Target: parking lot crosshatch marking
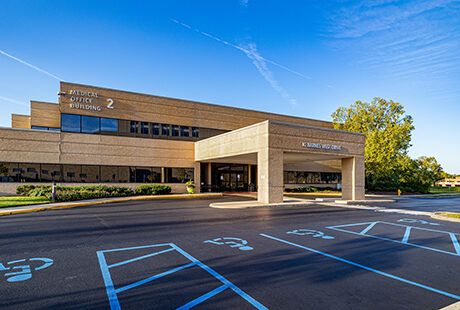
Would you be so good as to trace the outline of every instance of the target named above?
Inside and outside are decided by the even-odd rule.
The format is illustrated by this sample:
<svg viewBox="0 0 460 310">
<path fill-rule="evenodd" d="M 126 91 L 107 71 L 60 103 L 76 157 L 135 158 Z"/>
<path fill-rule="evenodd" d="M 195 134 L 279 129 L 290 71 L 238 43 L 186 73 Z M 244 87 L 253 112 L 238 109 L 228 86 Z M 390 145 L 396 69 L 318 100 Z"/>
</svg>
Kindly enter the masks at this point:
<svg viewBox="0 0 460 310">
<path fill-rule="evenodd" d="M 193 300 L 178 308 L 179 309 L 189 309 L 229 288 L 252 305 L 259 310 L 266 310 L 266 307 L 229 281 L 221 275 L 180 248 L 173 243 L 167 243 L 165 244 L 158 244 L 143 246 L 97 251 L 97 254 L 111 309 L 116 310 L 121 309 L 117 294 L 176 272 L 193 266 L 197 266 L 204 270 L 216 279 L 220 281 L 223 285 Z M 135 261 L 169 252 L 176 251 L 192 262 L 144 279 L 122 287 L 115 289 L 110 273 L 108 269 L 128 264 Z M 164 250 L 133 258 L 128 260 L 108 265 L 104 255 L 104 253 L 139 249 L 160 247 L 161 246 L 169 246 L 169 249 Z"/>
</svg>

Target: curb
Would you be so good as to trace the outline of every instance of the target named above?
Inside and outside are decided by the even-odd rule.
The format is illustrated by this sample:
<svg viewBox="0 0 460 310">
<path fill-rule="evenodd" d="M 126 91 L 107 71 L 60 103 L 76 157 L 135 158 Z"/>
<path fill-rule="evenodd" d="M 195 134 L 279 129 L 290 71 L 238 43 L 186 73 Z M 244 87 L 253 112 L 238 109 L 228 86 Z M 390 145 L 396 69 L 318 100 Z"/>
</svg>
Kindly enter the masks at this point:
<svg viewBox="0 0 460 310">
<path fill-rule="evenodd" d="M 112 200 L 104 200 L 85 202 L 74 202 L 66 204 L 51 206 L 47 206 L 33 207 L 25 209 L 14 210 L 6 211 L 0 211 L 0 216 L 18 214 L 50 210 L 70 208 L 102 204 L 118 202 L 122 202 L 140 200 L 165 199 L 178 199 L 199 198 L 214 197 L 218 197 L 222 196 L 222 193 L 215 193 L 211 194 L 195 194 L 173 195 L 144 196 L 131 197 Z"/>
</svg>

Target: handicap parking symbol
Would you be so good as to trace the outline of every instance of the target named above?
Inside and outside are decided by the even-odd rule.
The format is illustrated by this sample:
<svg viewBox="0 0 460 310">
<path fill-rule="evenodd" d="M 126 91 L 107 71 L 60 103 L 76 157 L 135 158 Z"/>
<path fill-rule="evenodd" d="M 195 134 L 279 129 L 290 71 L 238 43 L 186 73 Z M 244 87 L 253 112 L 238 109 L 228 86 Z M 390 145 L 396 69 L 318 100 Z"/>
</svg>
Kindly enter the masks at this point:
<svg viewBox="0 0 460 310">
<path fill-rule="evenodd" d="M 398 222 L 411 223 L 417 223 L 431 225 L 437 226 L 441 224 L 438 223 L 428 222 L 424 220 L 416 219 L 403 218 L 403 219 L 398 220 Z"/>
<path fill-rule="evenodd" d="M 203 242 L 206 243 L 210 243 L 218 245 L 228 245 L 233 248 L 236 247 L 240 250 L 246 251 L 251 250 L 253 250 L 253 248 L 249 246 L 247 246 L 248 242 L 245 240 L 240 238 L 228 237 L 225 237 L 221 238 L 216 238 L 211 240 L 207 240 Z"/>
<path fill-rule="evenodd" d="M 332 236 L 325 235 L 323 232 L 315 230 L 301 229 L 297 229 L 292 231 L 286 232 L 288 234 L 294 234 L 303 236 L 306 235 L 312 235 L 312 237 L 320 237 L 323 239 L 334 239 L 334 237 Z"/>
<path fill-rule="evenodd" d="M 32 269 L 37 271 L 42 270 L 49 267 L 53 264 L 53 260 L 48 258 L 31 258 L 27 260 L 31 263 L 27 264 L 26 259 L 22 259 L 11 261 L 5 264 L 10 267 L 6 267 L 0 262 L 0 271 L 11 271 L 4 274 L 8 282 L 18 282 L 27 280 L 32 278 Z M 41 265 L 33 269 L 31 266 L 35 266 L 37 261 L 42 263 Z M 19 263 L 23 264 L 16 266 L 11 266 Z"/>
</svg>

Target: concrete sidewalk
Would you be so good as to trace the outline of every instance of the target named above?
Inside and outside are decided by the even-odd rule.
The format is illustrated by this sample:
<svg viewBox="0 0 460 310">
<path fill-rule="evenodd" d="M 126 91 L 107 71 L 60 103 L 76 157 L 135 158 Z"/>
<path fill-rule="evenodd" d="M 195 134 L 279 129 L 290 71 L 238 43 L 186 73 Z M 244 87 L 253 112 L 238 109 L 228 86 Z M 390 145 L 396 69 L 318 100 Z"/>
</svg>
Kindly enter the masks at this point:
<svg viewBox="0 0 460 310">
<path fill-rule="evenodd" d="M 218 197 L 222 196 L 222 193 L 208 193 L 204 194 L 174 194 L 170 195 L 138 196 L 118 197 L 108 198 L 104 198 L 88 200 L 84 200 L 69 202 L 65 202 L 42 204 L 13 207 L 0 208 L 0 216 L 4 215 L 8 215 L 48 210 L 69 208 L 101 204 L 139 200 L 164 199 L 180 199 L 195 198 Z"/>
</svg>

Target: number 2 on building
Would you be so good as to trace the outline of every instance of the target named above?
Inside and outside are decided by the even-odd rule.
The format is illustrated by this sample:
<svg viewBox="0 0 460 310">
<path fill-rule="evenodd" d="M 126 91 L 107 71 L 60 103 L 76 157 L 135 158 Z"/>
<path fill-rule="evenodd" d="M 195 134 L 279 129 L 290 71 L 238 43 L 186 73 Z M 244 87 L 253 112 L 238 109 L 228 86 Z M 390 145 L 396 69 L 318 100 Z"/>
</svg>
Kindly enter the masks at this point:
<svg viewBox="0 0 460 310">
<path fill-rule="evenodd" d="M 107 108 L 112 109 L 114 109 L 113 104 L 113 102 L 114 104 L 113 99 L 109 99 L 111 98 L 107 99 L 108 104 L 107 102 Z"/>
</svg>

